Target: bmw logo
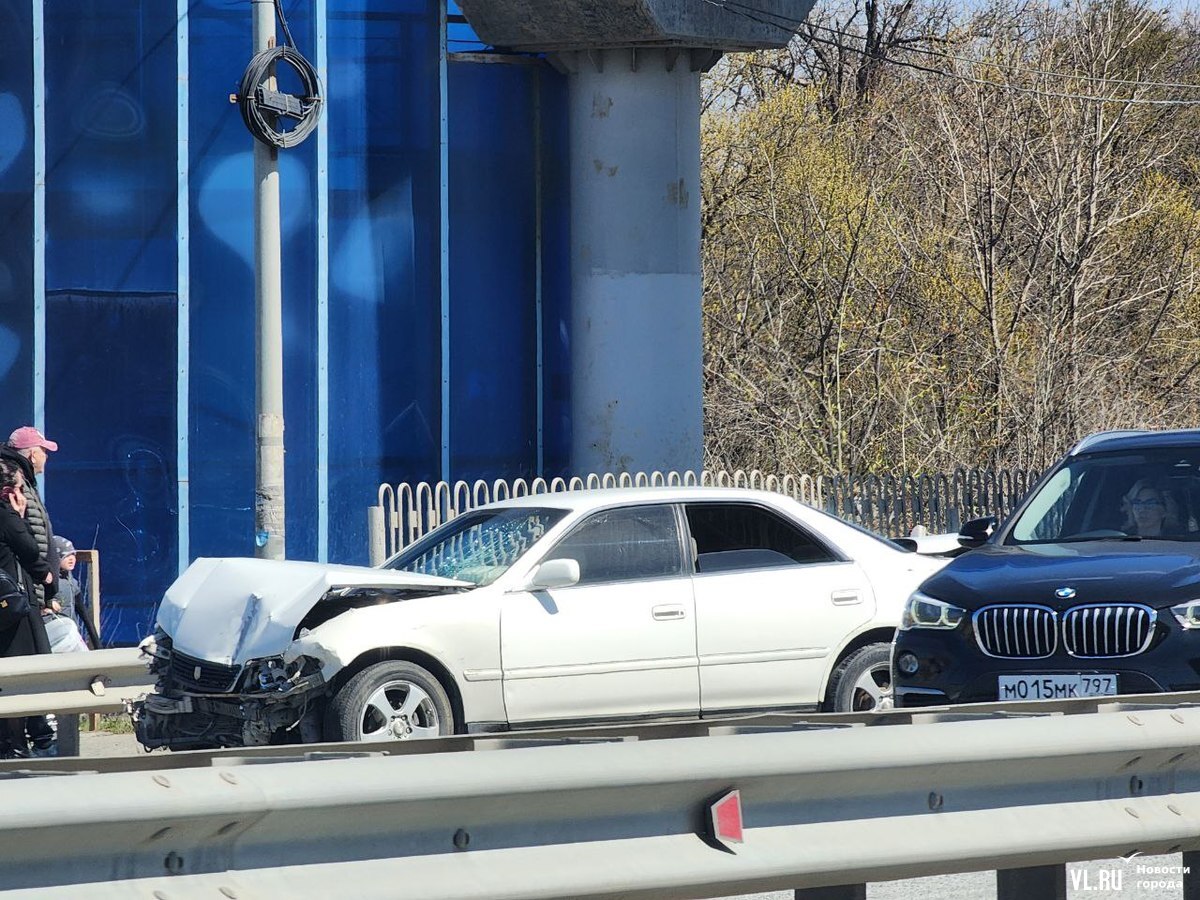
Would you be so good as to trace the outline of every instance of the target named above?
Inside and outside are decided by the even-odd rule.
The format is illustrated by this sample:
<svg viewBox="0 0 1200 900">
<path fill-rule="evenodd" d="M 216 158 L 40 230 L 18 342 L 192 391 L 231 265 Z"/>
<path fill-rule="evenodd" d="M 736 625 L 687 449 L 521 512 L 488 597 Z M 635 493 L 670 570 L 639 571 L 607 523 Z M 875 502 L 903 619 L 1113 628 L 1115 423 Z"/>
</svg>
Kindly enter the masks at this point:
<svg viewBox="0 0 1200 900">
<path fill-rule="evenodd" d="M 1061 600 L 1068 600 L 1076 598 L 1076 592 L 1074 588 L 1068 587 L 1061 587 L 1055 591 L 1055 596 Z"/>
</svg>

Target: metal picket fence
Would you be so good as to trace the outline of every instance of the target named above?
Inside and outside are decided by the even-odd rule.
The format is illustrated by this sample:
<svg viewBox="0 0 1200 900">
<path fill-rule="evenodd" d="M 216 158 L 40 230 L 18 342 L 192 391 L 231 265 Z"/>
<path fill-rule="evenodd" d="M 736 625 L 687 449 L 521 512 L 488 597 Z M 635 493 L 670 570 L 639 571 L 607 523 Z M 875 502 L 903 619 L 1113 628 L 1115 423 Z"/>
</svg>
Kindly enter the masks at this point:
<svg viewBox="0 0 1200 900">
<path fill-rule="evenodd" d="M 908 535 L 918 525 L 933 533 L 956 531 L 965 520 L 986 515 L 1007 516 L 1036 481 L 1037 472 L 1018 469 L 959 469 L 947 474 L 850 475 L 816 476 L 805 474 L 775 475 L 753 470 L 589 474 L 585 476 L 504 480 L 381 484 L 376 505 L 368 509 L 370 562 L 375 565 L 445 522 L 466 511 L 488 503 L 516 497 L 590 489 L 700 485 L 726 487 L 743 487 L 777 492 L 889 536 Z"/>
</svg>

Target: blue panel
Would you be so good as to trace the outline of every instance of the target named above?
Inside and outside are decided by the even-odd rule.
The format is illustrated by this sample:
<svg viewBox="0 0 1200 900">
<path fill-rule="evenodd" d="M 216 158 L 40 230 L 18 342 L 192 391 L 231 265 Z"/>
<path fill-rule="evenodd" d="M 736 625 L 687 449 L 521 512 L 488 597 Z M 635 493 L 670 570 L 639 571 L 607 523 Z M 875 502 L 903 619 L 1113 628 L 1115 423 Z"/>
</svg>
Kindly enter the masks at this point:
<svg viewBox="0 0 1200 900">
<path fill-rule="evenodd" d="M 541 72 L 542 193 L 542 255 L 544 474 L 548 476 L 574 474 L 569 472 L 571 445 L 571 386 L 570 327 L 571 281 L 569 135 L 567 78 L 547 68 Z"/>
<path fill-rule="evenodd" d="M 291 180 L 282 182 L 281 203 L 285 214 L 294 224 L 282 244 L 283 263 L 285 400 L 285 443 L 287 558 L 311 560 L 317 559 L 317 431 L 317 325 L 316 248 L 317 238 L 316 165 L 317 139 L 311 135 L 302 146 L 280 153 L 293 168 Z M 316 60 L 315 31 L 310 0 L 285 0 L 284 7 L 290 29 L 298 48 L 311 62 Z M 299 93 L 299 82 L 283 83 L 283 89 Z"/>
<path fill-rule="evenodd" d="M 56 532 L 70 538 L 78 548 L 99 548 L 102 565 L 103 638 L 107 642 L 134 643 L 151 631 L 156 603 L 177 573 L 175 465 L 176 390 L 171 374 L 176 362 L 176 295 L 172 294 L 115 295 L 61 292 L 48 296 L 48 407 L 46 433 L 60 445 L 47 464 L 47 504 Z"/>
<path fill-rule="evenodd" d="M 164 3 L 142 4 L 133 0 L 74 0 L 69 4 L 46 3 L 46 136 L 47 289 L 102 289 L 118 291 L 161 291 L 175 288 L 175 120 L 175 10 Z"/>
<path fill-rule="evenodd" d="M 248 4 L 210 0 L 194 5 L 189 12 L 189 60 L 195 77 L 189 77 L 190 195 L 190 409 L 189 424 L 191 557 L 253 554 L 253 501 L 255 485 L 255 303 L 253 273 L 253 173 L 251 140 L 234 106 L 212 102 L 210 92 L 199 89 L 202 82 L 234 90 L 252 50 Z M 285 234 L 295 229 L 290 217 L 285 222 Z M 284 177 L 294 177 L 285 157 Z"/>
<path fill-rule="evenodd" d="M 31 6 L 28 0 L 0 0 L 0 424 L 0 431 L 10 424 L 33 419 L 33 200 L 32 33 Z"/>
<path fill-rule="evenodd" d="M 99 548 L 103 564 L 104 635 L 107 641 L 132 642 L 146 634 L 156 602 L 177 571 L 176 491 L 176 389 L 175 117 L 173 85 L 175 81 L 175 14 L 165 4 L 85 1 L 46 5 L 46 281 L 47 285 L 46 430 L 61 445 L 48 467 L 47 504 L 57 531 L 81 546 Z"/>
<path fill-rule="evenodd" d="M 331 7 L 328 35 L 329 78 L 330 286 L 330 559 L 366 562 L 366 512 L 380 482 L 436 479 L 440 462 L 440 283 L 438 4 L 432 0 L 351 0 Z"/>
<path fill-rule="evenodd" d="M 255 309 L 253 219 L 253 143 L 235 106 L 217 100 L 236 87 L 252 51 L 249 5 L 239 0 L 202 0 L 190 10 L 190 90 L 191 294 L 190 441 L 191 557 L 254 554 L 255 419 Z M 287 551 L 289 558 L 316 558 L 316 385 L 314 139 L 279 155 L 283 255 Z M 284 5 L 293 35 L 305 56 L 314 57 L 309 4 L 294 0 Z"/>
<path fill-rule="evenodd" d="M 535 245 L 536 215 L 534 92 L 538 71 L 531 65 L 486 65 L 459 63 L 450 67 L 451 377 L 451 438 L 452 478 L 467 480 L 535 475 L 537 456 L 537 361 L 535 303 L 537 284 Z"/>
</svg>

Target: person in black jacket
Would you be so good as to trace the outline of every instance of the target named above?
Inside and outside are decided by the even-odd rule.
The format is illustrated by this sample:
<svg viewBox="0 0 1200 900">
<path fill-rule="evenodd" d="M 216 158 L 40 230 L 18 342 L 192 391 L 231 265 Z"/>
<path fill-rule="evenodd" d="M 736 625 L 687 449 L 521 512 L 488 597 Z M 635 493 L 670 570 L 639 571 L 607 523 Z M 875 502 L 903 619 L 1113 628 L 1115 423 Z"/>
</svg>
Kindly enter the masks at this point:
<svg viewBox="0 0 1200 900">
<path fill-rule="evenodd" d="M 57 593 L 59 563 L 53 540 L 54 535 L 50 519 L 40 495 L 36 479 L 43 473 L 51 452 L 58 451 L 57 443 L 49 440 L 35 427 L 26 425 L 16 428 L 0 448 L 0 460 L 8 461 L 19 468 L 22 474 L 22 488 L 27 505 L 24 515 L 25 521 L 50 569 L 51 577 L 48 582 L 31 584 L 30 597 L 34 604 L 36 613 L 48 615 L 58 612 L 58 604 L 54 599 Z M 36 756 L 56 755 L 55 732 L 46 716 L 31 716 L 26 719 L 27 731 Z M 38 652 L 52 652 L 44 626 L 39 631 L 45 647 Z"/>
<path fill-rule="evenodd" d="M 0 568 L 30 596 L 32 584 L 50 584 L 54 574 L 25 521 L 27 505 L 22 488 L 23 473 L 17 468 L 5 462 L 0 464 Z M 0 632 L 0 657 L 7 658 L 48 652 L 49 645 L 39 608 L 31 602 L 26 615 L 15 624 Z M 29 756 L 25 736 L 26 722 L 22 719 L 0 720 L 0 757 Z"/>
<path fill-rule="evenodd" d="M 7 442 L 0 446 L 0 460 L 10 462 L 22 472 L 22 487 L 28 506 L 25 516 L 26 524 L 36 540 L 40 551 L 50 565 L 52 581 L 34 585 L 31 597 L 39 607 L 52 608 L 52 598 L 56 597 L 59 562 L 53 541 L 53 527 L 38 489 L 37 477 L 44 472 L 49 452 L 57 452 L 58 444 L 49 440 L 37 429 L 32 426 L 22 426 L 12 432 Z"/>
</svg>

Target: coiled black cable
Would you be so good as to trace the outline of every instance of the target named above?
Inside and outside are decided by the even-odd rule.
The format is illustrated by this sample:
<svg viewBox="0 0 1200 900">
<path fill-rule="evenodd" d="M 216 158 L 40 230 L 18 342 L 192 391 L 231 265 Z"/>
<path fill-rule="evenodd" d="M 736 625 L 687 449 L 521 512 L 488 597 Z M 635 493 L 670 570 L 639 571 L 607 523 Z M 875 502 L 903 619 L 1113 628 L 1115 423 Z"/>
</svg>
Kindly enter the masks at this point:
<svg viewBox="0 0 1200 900">
<path fill-rule="evenodd" d="M 255 138 L 270 146 L 286 149 L 300 144 L 315 130 L 323 107 L 320 81 L 314 66 L 296 49 L 279 0 L 275 0 L 275 8 L 288 45 L 261 50 L 253 57 L 242 77 L 236 98 L 245 124 Z M 301 81 L 303 94 L 299 96 L 280 92 L 266 87 L 269 79 L 280 62 L 291 66 Z M 280 123 L 294 120 L 294 128 L 281 128 Z"/>
</svg>

